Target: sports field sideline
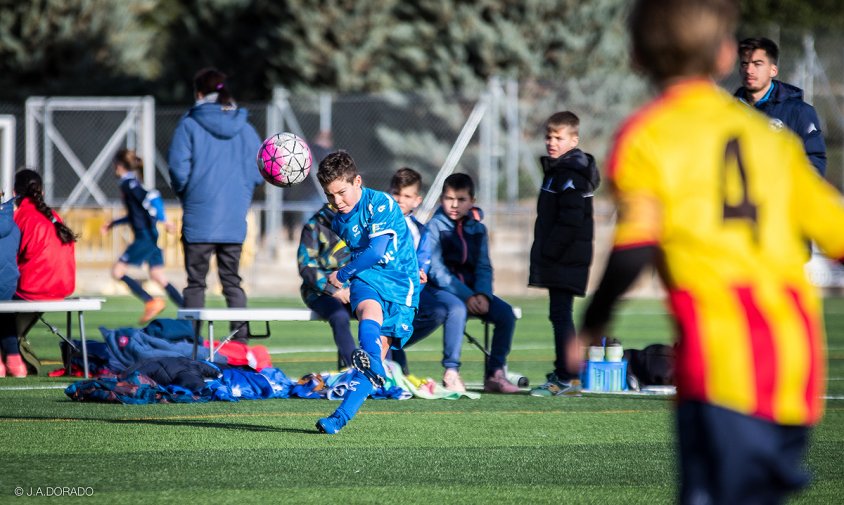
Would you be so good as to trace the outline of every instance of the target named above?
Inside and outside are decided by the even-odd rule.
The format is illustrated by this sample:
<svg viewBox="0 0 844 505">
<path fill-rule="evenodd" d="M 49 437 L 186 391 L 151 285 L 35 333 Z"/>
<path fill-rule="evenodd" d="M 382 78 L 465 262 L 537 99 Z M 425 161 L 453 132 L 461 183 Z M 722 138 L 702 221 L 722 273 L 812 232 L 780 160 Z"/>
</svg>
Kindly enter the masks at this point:
<svg viewBox="0 0 844 505">
<path fill-rule="evenodd" d="M 223 503 L 672 503 L 676 481 L 671 399 L 663 396 L 591 395 L 578 398 L 482 395 L 480 400 L 367 401 L 357 419 L 337 436 L 318 435 L 313 424 L 337 405 L 326 400 L 278 400 L 135 406 L 71 403 L 62 391 L 70 379 L 39 377 L 0 380 L 0 503 Z M 841 503 L 844 482 L 844 299 L 832 298 L 825 303 L 829 350 L 827 415 L 814 434 L 808 460 L 816 480 L 811 488 L 792 503 Z M 273 323 L 271 339 L 252 341 L 270 348 L 274 364 L 293 377 L 334 368 L 337 358 L 327 323 Z M 507 299 L 524 310 L 517 327 L 509 367 L 539 385 L 550 368 L 553 352 L 545 299 Z M 626 347 L 639 348 L 650 343 L 669 342 L 671 328 L 660 301 L 628 300 L 612 332 Z M 99 338 L 97 327 L 129 326 L 138 318 L 139 303 L 130 297 L 109 297 L 103 311 L 86 315 L 88 338 Z M 435 334 L 408 351 L 412 374 L 441 378 L 439 334 Z M 40 357 L 58 367 L 58 340 L 40 324 L 30 335 Z M 461 373 L 472 388 L 481 382 L 482 354 L 465 341 Z M 297 299 L 250 299 L 250 307 L 302 306 Z M 471 332 L 481 335 L 480 322 L 469 322 Z M 222 306 L 222 300 L 211 299 L 209 305 Z M 162 317 L 174 317 L 172 307 Z"/>
</svg>

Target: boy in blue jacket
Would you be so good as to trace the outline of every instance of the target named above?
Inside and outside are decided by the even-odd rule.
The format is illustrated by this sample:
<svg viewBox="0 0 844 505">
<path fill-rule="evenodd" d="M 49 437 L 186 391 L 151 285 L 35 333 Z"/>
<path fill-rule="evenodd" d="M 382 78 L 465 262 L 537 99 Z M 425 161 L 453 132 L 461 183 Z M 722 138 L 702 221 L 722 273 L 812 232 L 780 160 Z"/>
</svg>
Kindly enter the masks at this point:
<svg viewBox="0 0 844 505">
<path fill-rule="evenodd" d="M 428 277 L 430 286 L 446 291 L 463 300 L 469 313 L 494 325 L 491 349 L 485 372 L 484 391 L 496 393 L 518 393 L 520 389 L 506 378 L 506 358 L 510 351 L 515 325 L 515 318 L 512 308 L 508 303 L 494 295 L 492 286 L 493 272 L 488 250 L 488 237 L 486 228 L 481 222 L 481 210 L 475 207 L 474 184 L 470 176 L 463 173 L 455 173 L 445 179 L 441 196 L 441 206 L 427 225 L 431 249 L 431 266 Z"/>
<path fill-rule="evenodd" d="M 362 179 L 351 156 L 342 150 L 329 155 L 320 163 L 317 176 L 329 202 L 337 209 L 331 228 L 348 246 L 352 254 L 352 261 L 329 275 L 328 282 L 339 289 L 350 280 L 350 300 L 352 309 L 359 321 L 358 334 L 361 348 L 354 351 L 351 358 L 355 374 L 349 382 L 349 389 L 341 404 L 331 416 L 317 420 L 316 427 L 321 433 L 332 434 L 339 432 L 354 416 L 374 388 L 383 386 L 385 373 L 382 361 L 391 345 L 401 349 L 413 333 L 413 321 L 419 300 L 419 269 L 411 235 L 398 205 L 388 194 L 362 187 Z"/>
<path fill-rule="evenodd" d="M 427 284 L 427 277 L 431 264 L 431 253 L 427 227 L 416 219 L 413 213 L 423 200 L 420 195 L 422 180 L 420 174 L 411 168 L 404 167 L 398 170 L 391 179 L 390 192 L 399 205 L 413 237 L 420 270 L 420 280 L 423 289 L 420 294 L 419 309 L 413 323 L 414 333 L 406 347 L 426 337 L 443 325 L 443 355 L 442 364 L 445 369 L 442 384 L 447 389 L 461 393 L 467 391 L 459 373 L 462 342 L 467 316 L 466 304 L 452 293 Z M 404 372 L 408 374 L 406 359 L 403 350 L 393 351 L 393 359 L 401 365 Z"/>
</svg>

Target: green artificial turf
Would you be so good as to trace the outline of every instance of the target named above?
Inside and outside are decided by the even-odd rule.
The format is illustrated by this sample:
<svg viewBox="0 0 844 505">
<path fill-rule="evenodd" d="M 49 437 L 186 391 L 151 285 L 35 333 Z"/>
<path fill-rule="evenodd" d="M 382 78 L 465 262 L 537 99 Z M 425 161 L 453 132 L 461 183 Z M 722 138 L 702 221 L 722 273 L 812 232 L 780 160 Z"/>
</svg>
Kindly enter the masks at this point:
<svg viewBox="0 0 844 505">
<path fill-rule="evenodd" d="M 317 435 L 313 423 L 337 407 L 332 401 L 299 399 L 135 406 L 70 402 L 62 391 L 70 379 L 41 377 L 0 380 L 0 503 L 177 503 L 183 505 L 230 503 L 540 503 L 650 504 L 674 502 L 676 475 L 671 398 L 654 396 L 587 395 L 577 398 L 483 395 L 480 400 L 368 400 L 358 417 L 337 436 Z M 793 503 L 837 503 L 844 492 L 841 462 L 844 441 L 844 299 L 830 299 L 826 305 L 829 340 L 829 397 L 826 417 L 813 434 L 808 461 L 816 480 L 810 489 L 794 499 Z M 270 348 L 274 365 L 294 377 L 335 368 L 336 358 L 328 324 L 320 322 L 271 324 L 272 337 L 252 342 Z M 510 369 L 529 377 L 532 384 L 541 384 L 553 361 L 552 338 L 544 299 L 510 300 L 523 308 L 510 357 Z M 671 326 L 659 301 L 626 301 L 612 332 L 628 348 L 669 341 Z M 86 314 L 88 338 L 99 338 L 98 326 L 131 326 L 140 313 L 141 304 L 132 298 L 110 297 L 103 311 Z M 440 379 L 441 340 L 438 332 L 408 351 L 411 373 Z M 50 369 L 58 367 L 59 350 L 55 339 L 42 324 L 30 334 L 34 347 Z M 461 374 L 471 387 L 481 385 L 482 353 L 465 342 Z M 297 300 L 251 299 L 250 306 L 302 306 Z M 42 496 L 15 498 L 15 487 Z M 481 324 L 473 320 L 468 330 L 480 338 Z M 94 496 L 67 497 L 75 490 Z M 222 300 L 212 299 L 208 305 L 222 306 Z M 174 316 L 172 307 L 163 316 Z"/>
</svg>

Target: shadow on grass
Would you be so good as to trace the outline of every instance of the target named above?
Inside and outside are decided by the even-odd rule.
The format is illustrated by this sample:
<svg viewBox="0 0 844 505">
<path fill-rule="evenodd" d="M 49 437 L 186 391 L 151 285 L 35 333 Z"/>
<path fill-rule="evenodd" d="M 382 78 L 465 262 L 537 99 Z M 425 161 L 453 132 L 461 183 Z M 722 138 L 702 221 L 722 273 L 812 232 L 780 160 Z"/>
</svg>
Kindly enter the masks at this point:
<svg viewBox="0 0 844 505">
<path fill-rule="evenodd" d="M 241 423 L 218 423 L 202 421 L 159 419 L 105 419 L 95 418 L 49 417 L 27 416 L 0 416 L 0 420 L 29 421 L 63 421 L 100 422 L 116 424 L 132 424 L 170 426 L 183 426 L 193 428 L 201 428 L 222 429 L 239 431 L 289 433 L 302 434 L 320 434 L 316 429 L 287 428 Z"/>
</svg>

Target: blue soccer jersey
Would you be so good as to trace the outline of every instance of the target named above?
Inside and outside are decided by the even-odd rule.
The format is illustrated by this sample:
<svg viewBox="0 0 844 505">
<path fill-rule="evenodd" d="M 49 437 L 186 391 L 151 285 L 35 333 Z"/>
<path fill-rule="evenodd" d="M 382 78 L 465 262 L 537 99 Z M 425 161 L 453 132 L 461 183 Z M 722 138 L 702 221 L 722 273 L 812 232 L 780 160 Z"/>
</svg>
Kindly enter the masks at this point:
<svg viewBox="0 0 844 505">
<path fill-rule="evenodd" d="M 403 215 L 398 205 L 393 198 L 385 193 L 362 187 L 362 195 L 360 200 L 351 212 L 347 214 L 337 213 L 332 224 L 332 229 L 344 240 L 351 250 L 353 260 L 366 250 L 371 240 L 379 236 L 390 235 L 391 239 L 384 256 L 372 267 L 358 272 L 354 275 L 352 289 L 356 280 L 364 282 L 377 291 L 384 300 L 415 308 L 418 307 L 419 291 L 419 271 L 413 239 L 408 229 Z"/>
</svg>

